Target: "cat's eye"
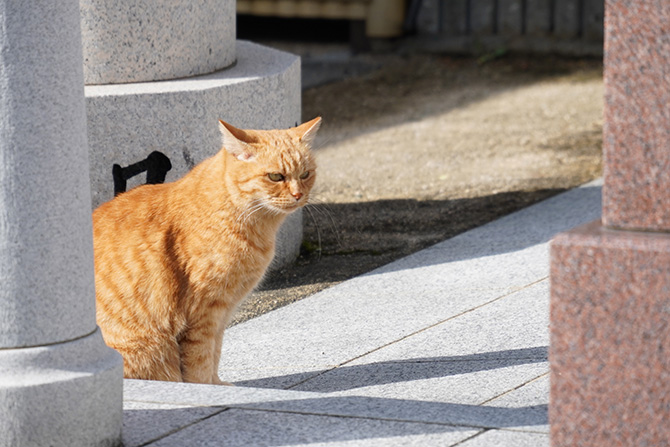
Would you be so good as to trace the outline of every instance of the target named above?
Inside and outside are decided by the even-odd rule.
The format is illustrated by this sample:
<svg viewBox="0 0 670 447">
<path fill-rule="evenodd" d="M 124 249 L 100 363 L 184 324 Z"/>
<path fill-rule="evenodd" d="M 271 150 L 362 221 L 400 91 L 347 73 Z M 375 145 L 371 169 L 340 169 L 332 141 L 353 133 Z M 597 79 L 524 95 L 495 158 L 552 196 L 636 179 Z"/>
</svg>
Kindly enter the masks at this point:
<svg viewBox="0 0 670 447">
<path fill-rule="evenodd" d="M 269 179 L 274 182 L 278 182 L 283 181 L 285 177 L 282 174 L 278 173 L 269 173 L 268 176 Z"/>
<path fill-rule="evenodd" d="M 298 177 L 303 180 L 307 179 L 310 175 L 310 171 L 305 171 Z"/>
</svg>

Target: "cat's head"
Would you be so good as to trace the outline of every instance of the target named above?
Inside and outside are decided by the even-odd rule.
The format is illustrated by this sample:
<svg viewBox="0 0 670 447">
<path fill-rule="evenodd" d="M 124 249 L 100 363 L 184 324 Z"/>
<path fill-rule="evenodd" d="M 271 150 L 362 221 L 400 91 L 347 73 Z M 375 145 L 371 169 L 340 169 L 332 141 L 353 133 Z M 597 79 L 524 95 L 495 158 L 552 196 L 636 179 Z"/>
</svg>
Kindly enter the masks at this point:
<svg viewBox="0 0 670 447">
<path fill-rule="evenodd" d="M 311 149 L 322 118 L 318 117 L 297 127 L 279 130 L 242 130 L 220 120 L 223 148 L 230 156 L 230 172 L 241 195 L 246 198 L 250 206 L 258 206 L 274 212 L 289 213 L 306 204 L 316 178 L 316 164 Z"/>
</svg>

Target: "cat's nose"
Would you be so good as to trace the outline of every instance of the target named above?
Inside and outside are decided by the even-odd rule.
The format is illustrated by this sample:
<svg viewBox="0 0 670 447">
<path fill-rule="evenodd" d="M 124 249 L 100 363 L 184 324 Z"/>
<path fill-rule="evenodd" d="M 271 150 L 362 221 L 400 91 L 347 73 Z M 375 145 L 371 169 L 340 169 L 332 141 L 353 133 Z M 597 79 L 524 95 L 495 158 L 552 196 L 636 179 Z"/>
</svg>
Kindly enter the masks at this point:
<svg viewBox="0 0 670 447">
<path fill-rule="evenodd" d="M 296 200 L 296 201 L 300 200 L 303 195 L 303 193 L 299 192 L 292 192 L 291 194 Z"/>
</svg>

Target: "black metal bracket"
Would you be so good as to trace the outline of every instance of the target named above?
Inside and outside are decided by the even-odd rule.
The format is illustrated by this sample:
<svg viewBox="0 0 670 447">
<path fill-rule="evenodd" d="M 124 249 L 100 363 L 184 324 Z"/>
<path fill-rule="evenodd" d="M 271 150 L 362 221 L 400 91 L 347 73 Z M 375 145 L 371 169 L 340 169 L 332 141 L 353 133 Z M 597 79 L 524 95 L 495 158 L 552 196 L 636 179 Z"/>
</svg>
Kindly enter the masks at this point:
<svg viewBox="0 0 670 447">
<path fill-rule="evenodd" d="M 114 196 L 126 191 L 127 185 L 127 180 L 143 172 L 147 171 L 146 184 L 158 184 L 164 182 L 167 173 L 172 167 L 171 163 L 168 157 L 159 151 L 154 151 L 145 159 L 139 162 L 133 164 L 126 167 L 122 167 L 114 163 L 112 171 L 114 183 Z"/>
</svg>

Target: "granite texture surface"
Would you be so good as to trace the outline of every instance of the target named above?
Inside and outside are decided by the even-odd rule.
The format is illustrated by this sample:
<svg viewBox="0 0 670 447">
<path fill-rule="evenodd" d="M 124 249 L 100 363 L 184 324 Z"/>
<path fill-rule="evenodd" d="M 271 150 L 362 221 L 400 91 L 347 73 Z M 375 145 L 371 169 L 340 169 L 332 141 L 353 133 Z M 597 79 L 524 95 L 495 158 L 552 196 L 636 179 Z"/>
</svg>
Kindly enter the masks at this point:
<svg viewBox="0 0 670 447">
<path fill-rule="evenodd" d="M 226 407 L 208 406 L 204 407 L 181 404 L 172 404 L 124 401 L 123 410 L 123 447 L 137 447 L 146 445 L 150 441 L 164 437 L 166 433 L 174 432 L 191 425 L 220 412 L 224 411 Z"/>
<path fill-rule="evenodd" d="M 670 203 L 667 192 L 670 187 L 670 114 L 666 105 L 670 100 L 670 45 L 669 34 L 670 10 L 664 2 L 653 0 L 630 1 L 606 0 L 604 151 L 603 219 L 557 236 L 551 248 L 551 398 L 550 415 L 552 446 L 559 447 L 580 445 L 601 446 L 667 446 L 670 433 L 667 423 L 670 414 L 670 393 L 666 385 L 670 376 L 670 362 L 666 353 L 670 338 Z"/>
<path fill-rule="evenodd" d="M 670 436 L 670 391 L 667 386 L 670 376 L 670 358 L 667 354 L 670 337 L 670 234 L 650 233 L 609 230 L 594 222 L 557 237 L 552 246 L 551 257 L 552 281 L 550 362 L 552 371 L 550 416 L 552 440 L 555 447 L 582 445 L 601 446 L 666 445 Z"/>
<path fill-rule="evenodd" d="M 521 432 L 509 430 L 489 430 L 481 434 L 470 439 L 463 443 L 458 445 L 460 447 L 550 447 L 550 440 L 548 435 L 543 433 Z"/>
<path fill-rule="evenodd" d="M 85 84 L 111 84 L 152 81 L 189 77 L 213 72 L 232 65 L 235 61 L 235 17 L 235 0 L 174 0 L 167 2 L 159 0 L 80 0 L 81 26 L 83 45 Z"/>
<path fill-rule="evenodd" d="M 2 116 L 0 129 L 0 349 L 55 343 L 80 337 L 95 330 L 92 237 L 87 167 L 86 120 L 82 90 L 81 46 L 78 28 L 76 1 L 50 5 L 35 11 L 13 3 L 2 6 L 0 20 L 4 24 L 0 32 L 0 108 Z"/>
<path fill-rule="evenodd" d="M 334 445 L 396 445 L 452 445 L 479 432 L 474 426 L 490 424 L 517 424 L 526 419 L 520 411 L 501 408 L 483 408 L 476 406 L 424 402 L 416 400 L 370 398 L 362 396 L 340 397 L 317 393 L 277 390 L 124 380 L 124 394 L 126 409 L 133 411 L 127 415 L 125 441 L 164 438 L 170 424 L 177 430 L 180 426 L 187 429 L 179 432 L 178 436 L 165 438 L 164 443 L 150 445 L 185 445 L 184 440 L 190 438 L 209 445 L 296 445 L 330 442 Z M 163 422 L 152 429 L 138 426 L 137 419 L 154 420 L 161 414 L 175 415 L 173 422 Z M 230 427 L 242 423 L 239 415 L 258 415 L 244 420 L 244 429 L 235 434 L 230 431 Z M 333 429 L 338 431 L 348 426 L 351 430 L 349 434 L 327 434 Z M 196 427 L 188 428 L 189 422 L 201 418 Z M 304 440 L 299 442 L 292 437 L 298 432 Z M 453 421 L 463 422 L 465 426 L 454 426 Z M 209 423 L 208 415 L 214 415 L 214 423 Z M 420 438 L 431 432 L 435 437 Z M 305 424 L 310 426 L 310 430 L 303 431 Z M 401 437 L 395 442 L 390 440 L 395 436 Z M 408 438 L 403 440 L 402 429 Z M 322 426 L 314 428 L 311 423 Z"/>
<path fill-rule="evenodd" d="M 597 182 L 556 197 L 469 232 L 353 280 L 347 281 L 319 294 L 228 329 L 223 350 L 229 358 L 222 362 L 221 377 L 238 380 L 236 387 L 132 380 L 124 380 L 124 398 L 126 406 L 124 439 L 130 446 L 141 441 L 153 446 L 218 445 L 445 446 L 548 446 L 548 367 L 547 363 L 548 317 L 548 241 L 555 233 L 599 217 L 600 189 Z M 493 276 L 507 280 L 512 272 L 530 268 L 534 273 L 520 276 L 512 288 L 495 286 Z M 302 385 L 314 391 L 276 389 L 311 378 Z M 447 287 L 453 280 L 463 292 Z M 273 386 L 269 388 L 251 388 L 246 386 Z"/>
<path fill-rule="evenodd" d="M 269 413 L 279 415 L 290 424 L 289 431 L 279 430 L 273 425 L 268 427 L 261 419 L 249 419 L 245 423 L 251 433 L 257 433 L 259 437 L 252 445 L 292 445 L 291 432 L 302 430 L 302 416 L 309 415 L 327 425 L 334 421 L 352 427 L 351 438 L 333 439 L 320 439 L 324 436 L 320 429 L 305 435 L 314 437 L 312 442 L 330 442 L 335 445 L 357 439 L 360 445 L 425 445 L 451 445 L 480 432 L 482 428 L 537 426 L 546 423 L 546 405 L 543 413 L 534 407 L 481 406 L 427 401 L 419 399 L 383 398 L 363 396 L 337 396 L 331 394 L 235 387 L 150 382 L 127 380 L 123 382 L 127 409 L 144 410 L 137 417 L 154 418 L 165 408 L 176 409 L 175 426 L 197 417 L 196 406 L 204 406 L 216 416 L 217 424 L 210 425 L 203 412 L 200 417 L 208 424 L 198 423 L 199 429 L 182 431 L 178 437 L 166 439 L 165 445 L 182 445 L 186 435 L 205 440 L 209 431 L 211 445 L 221 445 L 228 442 L 237 442 L 234 435 L 227 435 L 214 427 L 229 425 L 242 410 L 258 414 Z M 434 425 L 437 437 L 424 439 L 422 444 L 414 436 L 423 434 L 412 430 L 424 430 L 426 424 Z M 392 436 L 398 436 L 396 423 L 406 428 L 407 439 L 391 440 Z M 283 441 L 269 440 L 265 443 L 265 431 L 272 437 L 277 436 Z M 166 431 L 166 423 L 162 423 L 155 431 Z M 138 435 L 143 436 L 154 430 L 143 430 Z M 463 437 L 452 437 L 452 433 L 464 433 Z M 126 425 L 130 429 L 136 430 L 135 423 Z M 129 440 L 132 434 L 128 433 L 124 439 Z M 378 425 L 381 421 L 390 423 Z M 129 419 L 136 417 L 134 412 Z"/>
<path fill-rule="evenodd" d="M 543 206 L 531 207 L 461 235 L 310 297 L 233 327 L 226 332 L 219 371 L 221 379 L 247 386 L 289 387 L 402 338 L 518 291 L 549 276 L 547 243 L 554 234 L 600 216 L 600 188 L 594 183 L 543 202 Z M 478 345 L 467 345 L 485 352 L 526 347 L 499 340 L 480 340 Z M 455 343 L 440 347 L 442 356 L 455 356 L 469 354 Z M 546 324 L 543 340 L 539 334 L 533 347 L 546 346 Z M 435 357 L 429 350 L 409 357 Z M 534 309 L 547 308 L 547 302 L 536 301 Z M 496 315 L 482 312 L 494 324 Z M 277 350 L 278 335 L 282 341 L 282 348 Z M 258 367 L 258 358 L 263 358 L 263 368 Z M 355 331 L 344 330 L 355 326 Z"/>
<path fill-rule="evenodd" d="M 605 55 L 605 89 L 604 132 L 605 184 L 603 190 L 603 223 L 608 226 L 625 229 L 638 229 L 656 231 L 670 231 L 670 160 L 670 111 L 667 106 L 670 101 L 670 19 L 670 9 L 665 2 L 654 0 L 632 1 L 622 0 L 607 0 Z"/>
<path fill-rule="evenodd" d="M 124 167 L 145 158 L 155 149 L 165 153 L 171 160 L 172 170 L 168 172 L 166 181 L 172 181 L 181 177 L 196 164 L 219 151 L 221 145 L 217 119 L 222 119 L 240 128 L 278 128 L 294 126 L 300 119 L 300 62 L 297 56 L 247 42 L 238 42 L 238 63 L 232 68 L 207 75 L 178 80 L 114 85 L 85 86 L 91 184 L 93 208 L 113 197 L 112 164 L 117 163 Z M 141 178 L 132 178 L 128 183 L 129 188 L 145 181 Z"/>
<path fill-rule="evenodd" d="M 305 391 L 326 392 L 340 396 L 362 394 L 368 396 L 401 398 L 475 405 L 483 403 L 548 372 L 547 355 L 548 335 L 548 280 L 539 283 L 433 326 L 409 337 L 374 351 L 302 383 L 292 389 Z M 484 327 L 498 327 L 494 333 L 474 339 L 465 335 L 484 331 Z"/>
<path fill-rule="evenodd" d="M 110 85 L 86 86 L 86 109 L 88 121 L 89 162 L 92 208 L 113 198 L 112 166 L 116 163 L 126 166 L 144 159 L 155 150 L 163 152 L 170 158 L 172 165 L 165 182 L 174 181 L 188 172 L 194 165 L 218 152 L 221 145 L 217 119 L 222 119 L 238 127 L 261 129 L 292 127 L 301 119 L 300 59 L 296 56 L 244 41 L 237 41 L 238 60 L 235 66 L 215 73 L 177 80 Z M 274 266 L 283 266 L 296 258 L 302 239 L 302 215 L 297 211 L 287 219 L 278 236 Z M 138 175 L 128 181 L 128 189 L 144 183 L 145 175 Z"/>
<path fill-rule="evenodd" d="M 0 350 L 0 446 L 102 446 L 115 445 L 121 437 L 122 417 L 122 359 L 118 353 L 105 345 L 100 332 L 97 330 L 91 334 L 73 341 L 29 348 Z"/>
<path fill-rule="evenodd" d="M 296 414 L 292 412 L 263 411 L 231 409 L 225 412 L 152 443 L 152 447 L 183 445 L 240 447 L 257 446 L 289 446 L 298 447 L 341 446 L 384 447 L 393 444 L 394 438 L 400 439 L 405 446 L 452 445 L 473 435 L 477 430 L 446 425 L 384 420 L 363 418 L 352 418 L 307 414 Z M 265 429 L 258 430 L 259 425 Z"/>
<path fill-rule="evenodd" d="M 547 373 L 519 387 L 492 400 L 488 401 L 485 405 L 490 406 L 521 409 L 527 413 L 525 420 L 521 420 L 519 425 L 512 427 L 513 430 L 549 434 L 550 430 L 548 416 L 550 377 L 549 371 Z M 536 422 L 528 426 L 525 422 Z"/>
</svg>

